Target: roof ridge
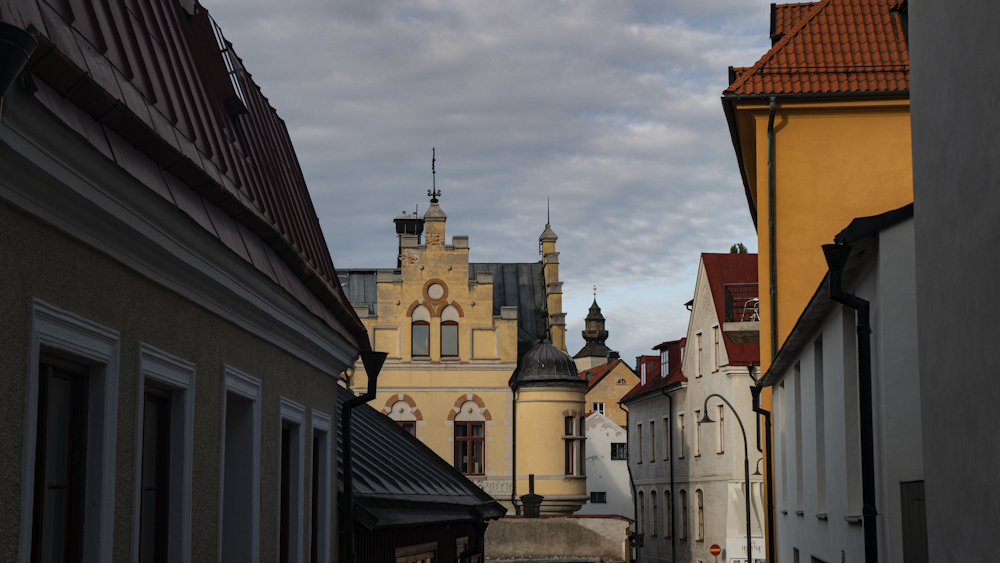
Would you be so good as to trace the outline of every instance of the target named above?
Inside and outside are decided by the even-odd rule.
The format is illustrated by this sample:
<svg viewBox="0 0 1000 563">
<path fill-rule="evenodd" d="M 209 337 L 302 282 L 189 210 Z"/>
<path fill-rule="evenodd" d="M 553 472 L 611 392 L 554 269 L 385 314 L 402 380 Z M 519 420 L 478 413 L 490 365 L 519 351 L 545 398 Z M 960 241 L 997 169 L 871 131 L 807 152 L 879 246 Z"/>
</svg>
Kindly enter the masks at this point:
<svg viewBox="0 0 1000 563">
<path fill-rule="evenodd" d="M 799 21 L 776 43 L 772 47 L 764 56 L 745 72 L 724 91 L 724 94 L 728 92 L 734 91 L 745 83 L 751 76 L 755 75 L 786 45 L 790 42 L 791 38 L 799 34 L 803 28 L 815 18 L 833 0 L 819 0 L 808 14 Z M 810 4 L 806 2 L 802 4 Z"/>
</svg>

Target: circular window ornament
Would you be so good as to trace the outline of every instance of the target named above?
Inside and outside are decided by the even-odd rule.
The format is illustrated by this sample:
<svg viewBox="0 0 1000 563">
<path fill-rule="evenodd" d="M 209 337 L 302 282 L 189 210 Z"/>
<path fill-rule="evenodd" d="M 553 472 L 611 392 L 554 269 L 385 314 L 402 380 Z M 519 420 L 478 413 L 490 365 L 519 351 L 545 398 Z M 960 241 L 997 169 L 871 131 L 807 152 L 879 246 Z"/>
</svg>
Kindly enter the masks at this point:
<svg viewBox="0 0 1000 563">
<path fill-rule="evenodd" d="M 427 296 L 432 300 L 439 300 L 444 296 L 445 292 L 444 288 L 441 284 L 435 283 L 430 285 L 427 289 Z"/>
</svg>

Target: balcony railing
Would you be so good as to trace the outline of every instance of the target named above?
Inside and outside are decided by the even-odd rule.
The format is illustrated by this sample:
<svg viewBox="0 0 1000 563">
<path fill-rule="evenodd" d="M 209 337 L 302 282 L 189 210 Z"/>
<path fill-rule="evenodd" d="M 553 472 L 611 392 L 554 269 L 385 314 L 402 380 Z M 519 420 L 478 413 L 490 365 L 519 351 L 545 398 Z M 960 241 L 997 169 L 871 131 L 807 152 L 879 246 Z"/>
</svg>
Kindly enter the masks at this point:
<svg viewBox="0 0 1000 563">
<path fill-rule="evenodd" d="M 752 322 L 759 321 L 759 306 L 758 283 L 732 283 L 724 285 L 725 295 L 725 322 Z"/>
</svg>

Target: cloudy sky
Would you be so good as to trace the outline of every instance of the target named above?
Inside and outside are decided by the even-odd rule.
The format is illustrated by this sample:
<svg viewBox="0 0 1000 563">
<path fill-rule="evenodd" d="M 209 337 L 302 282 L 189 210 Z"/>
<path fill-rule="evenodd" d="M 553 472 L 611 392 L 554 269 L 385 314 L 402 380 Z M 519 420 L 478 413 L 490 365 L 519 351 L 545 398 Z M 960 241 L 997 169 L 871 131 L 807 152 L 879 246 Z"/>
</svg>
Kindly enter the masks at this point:
<svg viewBox="0 0 1000 563">
<path fill-rule="evenodd" d="M 529 262 L 538 260 L 537 239 L 546 223 L 546 198 L 551 198 L 551 224 L 558 238 L 570 354 L 584 346 L 580 334 L 595 284 L 610 334 L 608 344 L 630 362 L 657 343 L 685 335 L 688 317 L 683 303 L 691 299 L 700 252 L 725 252 L 738 240 L 756 252 L 756 240 L 720 100 L 729 65 L 750 66 L 769 48 L 767 0 L 409 0 L 202 0 L 288 127 L 336 266 L 343 267 L 393 267 L 397 243 L 391 218 L 405 210 L 427 210 L 431 147 L 437 148 L 437 179 L 449 234 L 470 235 L 471 261 Z"/>
</svg>

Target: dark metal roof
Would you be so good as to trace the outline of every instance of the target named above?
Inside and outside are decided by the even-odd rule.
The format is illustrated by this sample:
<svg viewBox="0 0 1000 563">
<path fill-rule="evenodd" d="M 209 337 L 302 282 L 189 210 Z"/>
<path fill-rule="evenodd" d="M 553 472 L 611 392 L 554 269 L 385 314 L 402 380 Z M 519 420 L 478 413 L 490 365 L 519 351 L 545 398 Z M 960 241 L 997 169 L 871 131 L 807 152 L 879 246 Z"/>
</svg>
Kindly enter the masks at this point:
<svg viewBox="0 0 1000 563">
<path fill-rule="evenodd" d="M 377 269 L 351 269 L 337 269 L 337 275 L 344 292 L 352 306 L 367 306 L 370 315 L 377 314 Z"/>
<path fill-rule="evenodd" d="M 36 34 L 38 45 L 26 68 L 37 88 L 34 97 L 110 159 L 172 203 L 345 336 L 363 348 L 368 348 L 367 332 L 341 292 L 330 255 L 287 130 L 205 8 L 193 0 L 108 0 L 100 2 L 46 2 L 38 0 L 11 0 L 0 4 L 0 19 Z"/>
<path fill-rule="evenodd" d="M 511 377 L 508 385 L 515 390 L 521 387 L 544 386 L 574 386 L 587 387 L 587 382 L 580 378 L 575 362 L 567 353 L 557 348 L 546 340 L 539 340 L 524 354 L 519 358 L 517 367 Z"/>
<path fill-rule="evenodd" d="M 500 307 L 509 307 L 513 306 L 518 308 L 518 342 L 531 342 L 548 338 L 548 317 L 543 267 L 542 262 L 509 264 L 495 263 L 469 263 L 469 280 L 475 280 L 477 272 L 493 272 L 493 315 L 500 316 Z"/>
<path fill-rule="evenodd" d="M 367 405 L 362 405 L 354 409 L 352 416 L 353 435 L 355 503 L 363 509 L 360 519 L 369 528 L 495 519 L 503 517 L 507 511 L 490 496 L 425 445 L 405 431 L 387 416 Z M 337 490 L 343 493 L 343 453 L 341 427 L 338 423 L 337 447 L 338 463 Z M 343 403 L 355 396 L 350 391 L 338 385 L 338 421 Z M 408 514 L 394 514 L 402 508 Z M 378 519 L 372 527 L 371 517 Z"/>
</svg>

